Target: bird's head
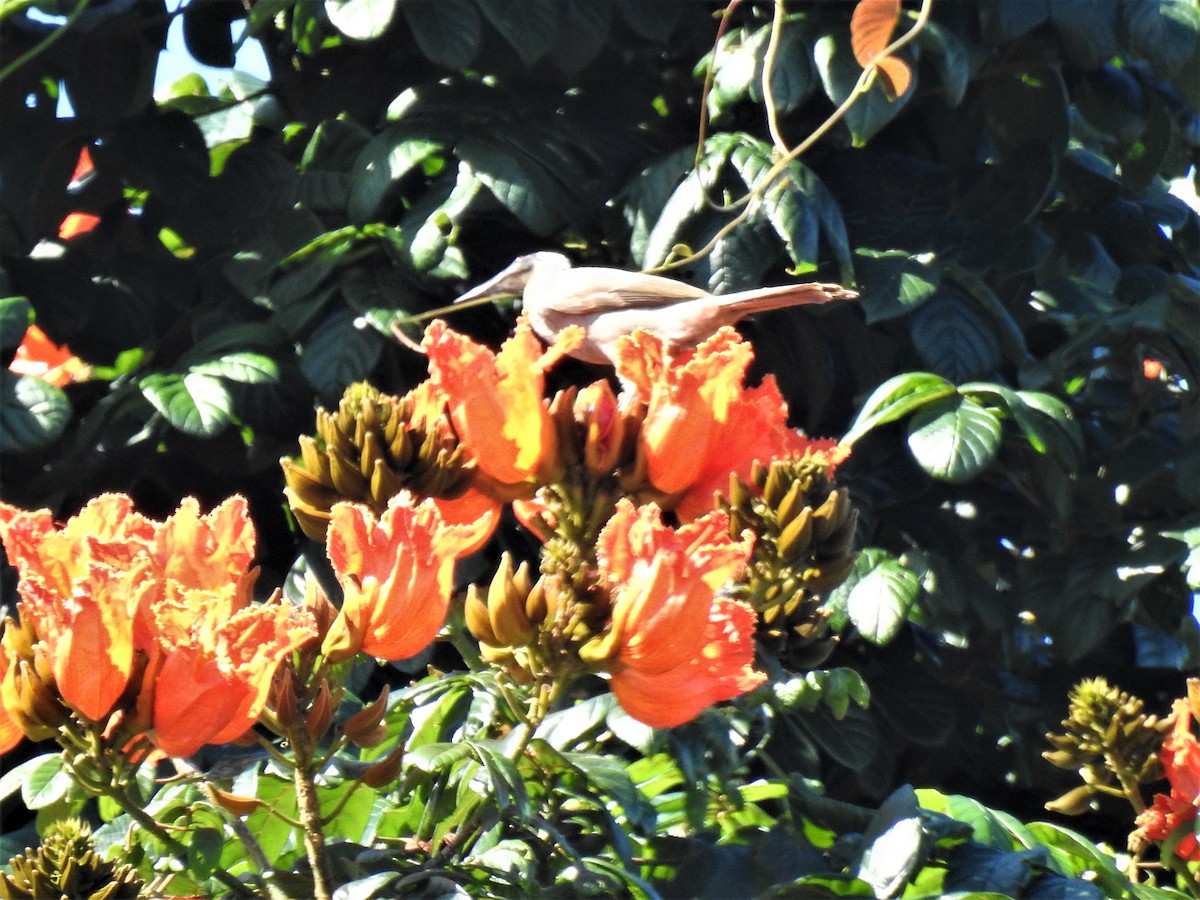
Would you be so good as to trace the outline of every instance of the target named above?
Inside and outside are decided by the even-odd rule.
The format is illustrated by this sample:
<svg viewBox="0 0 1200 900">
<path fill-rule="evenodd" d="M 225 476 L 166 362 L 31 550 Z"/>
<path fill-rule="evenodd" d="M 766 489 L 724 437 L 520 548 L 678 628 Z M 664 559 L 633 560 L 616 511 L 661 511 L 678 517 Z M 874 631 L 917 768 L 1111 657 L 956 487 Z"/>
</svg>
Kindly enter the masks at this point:
<svg viewBox="0 0 1200 900">
<path fill-rule="evenodd" d="M 456 298 L 453 302 L 458 303 L 502 296 L 522 296 L 526 286 L 536 270 L 540 273 L 563 271 L 571 269 L 571 263 L 563 254 L 547 251 L 541 251 L 518 257 L 506 268 L 490 279 Z"/>
</svg>

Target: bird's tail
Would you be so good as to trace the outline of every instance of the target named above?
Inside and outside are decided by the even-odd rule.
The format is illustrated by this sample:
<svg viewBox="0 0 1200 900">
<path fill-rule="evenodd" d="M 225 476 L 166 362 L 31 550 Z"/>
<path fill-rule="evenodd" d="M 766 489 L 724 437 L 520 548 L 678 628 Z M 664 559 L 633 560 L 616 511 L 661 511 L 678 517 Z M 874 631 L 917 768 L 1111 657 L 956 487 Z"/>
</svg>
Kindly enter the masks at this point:
<svg viewBox="0 0 1200 900">
<path fill-rule="evenodd" d="M 828 302 L 857 299 L 858 293 L 835 284 L 805 283 L 749 290 L 714 297 L 722 307 L 736 309 L 740 316 L 798 305 L 823 304 Z"/>
</svg>

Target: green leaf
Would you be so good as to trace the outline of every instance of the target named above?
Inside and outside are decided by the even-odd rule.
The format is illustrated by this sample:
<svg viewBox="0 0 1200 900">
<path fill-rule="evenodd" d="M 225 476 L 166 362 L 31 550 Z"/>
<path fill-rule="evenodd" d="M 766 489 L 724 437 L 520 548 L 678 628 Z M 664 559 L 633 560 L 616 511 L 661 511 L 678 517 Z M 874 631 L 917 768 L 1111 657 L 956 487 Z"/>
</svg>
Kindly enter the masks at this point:
<svg viewBox="0 0 1200 900">
<path fill-rule="evenodd" d="M 877 645 L 887 644 L 897 635 L 921 590 L 919 578 L 896 559 L 885 559 L 850 586 L 845 601 L 845 608 L 850 620 L 863 637 Z"/>
<path fill-rule="evenodd" d="M 0 351 L 20 346 L 28 329 L 35 319 L 33 308 L 25 297 L 14 297 L 0 298 Z"/>
<path fill-rule="evenodd" d="M 415 40 L 422 53 L 431 61 L 450 69 L 461 69 L 470 64 L 479 50 L 483 36 L 482 20 L 477 6 L 470 0 L 440 0 L 436 4 L 424 0 L 400 0 L 400 10 L 411 28 Z"/>
<path fill-rule="evenodd" d="M 917 37 L 916 42 L 921 48 L 934 54 L 934 62 L 940 75 L 946 103 L 952 107 L 957 107 L 964 98 L 971 73 L 971 64 L 968 46 L 954 33 L 935 21 L 929 21 Z"/>
<path fill-rule="evenodd" d="M 941 277 L 938 270 L 902 250 L 880 251 L 861 248 L 856 250 L 857 266 L 861 288 L 860 304 L 867 314 L 867 322 L 871 324 L 908 314 L 934 296 L 940 284 Z"/>
<path fill-rule="evenodd" d="M 1030 65 L 1025 70 L 1002 73 L 986 80 L 983 86 L 983 99 L 987 122 L 1003 151 L 1012 151 L 1027 143 L 1041 144 L 1049 147 L 1054 157 L 1059 159 L 1066 150 L 1069 134 L 1069 97 L 1059 69 L 1048 65 Z"/>
<path fill-rule="evenodd" d="M 554 44 L 558 34 L 559 19 L 556 0 L 477 0 L 483 13 L 502 36 L 516 51 L 525 66 L 531 66 L 544 56 Z"/>
<path fill-rule="evenodd" d="M 984 32 L 989 41 L 997 45 L 1006 44 L 1036 28 L 1049 19 L 1050 11 L 1049 0 L 988 0 L 982 11 Z"/>
<path fill-rule="evenodd" d="M 864 850 L 854 869 L 855 876 L 871 885 L 875 889 L 877 898 L 898 896 L 909 879 L 925 859 L 925 836 L 916 795 L 912 787 L 905 785 L 893 792 L 877 810 L 863 836 Z"/>
<path fill-rule="evenodd" d="M 560 228 L 577 205 L 560 179 L 570 179 L 574 173 L 559 167 L 549 158 L 551 151 L 509 139 L 480 133 L 470 135 L 456 145 L 455 152 L 501 204 L 535 234 L 548 235 Z"/>
<path fill-rule="evenodd" d="M 820 222 L 813 205 L 805 195 L 801 187 L 794 178 L 790 178 L 777 188 L 772 188 L 763 199 L 763 207 L 772 227 L 783 241 L 789 257 L 797 271 L 812 271 L 818 264 Z M 792 168 L 800 168 L 800 163 L 793 163 Z"/>
<path fill-rule="evenodd" d="M 851 707 L 843 719 L 835 719 L 830 711 L 819 705 L 814 711 L 791 717 L 792 721 L 813 739 L 821 748 L 841 764 L 856 770 L 865 768 L 874 759 L 880 737 L 878 730 L 868 713 L 856 707 Z"/>
<path fill-rule="evenodd" d="M 1124 0 L 1119 7 L 1132 48 L 1144 56 L 1162 76 L 1172 76 L 1195 53 L 1200 43 L 1200 11 L 1194 4 L 1177 2 L 1173 0 Z"/>
<path fill-rule="evenodd" d="M 61 753 L 45 753 L 24 761 L 0 774 L 0 801 L 5 800 L 22 790 L 31 779 L 36 777 L 41 783 L 51 778 L 54 770 L 61 769 Z"/>
<path fill-rule="evenodd" d="M 809 169 L 797 161 L 789 165 L 788 176 L 810 202 L 817 218 L 823 236 L 834 259 L 838 266 L 841 280 L 849 285 L 855 282 L 855 274 L 847 230 L 841 209 L 829 188 Z"/>
<path fill-rule="evenodd" d="M 279 381 L 279 367 L 275 360 L 265 355 L 248 352 L 234 353 L 191 367 L 190 372 L 218 377 L 245 384 L 273 384 Z"/>
<path fill-rule="evenodd" d="M 909 423 L 907 444 L 920 467 L 936 479 L 953 482 L 964 482 L 976 476 L 992 462 L 999 448 L 1001 435 L 1001 424 L 998 416 L 967 397 L 957 396 L 936 401 L 917 412 Z"/>
<path fill-rule="evenodd" d="M 922 372 L 898 374 L 884 382 L 868 397 L 843 438 L 845 442 L 852 443 L 874 428 L 902 418 L 930 404 L 955 395 L 955 389 L 952 383 L 938 375 Z"/>
<path fill-rule="evenodd" d="M 817 87 L 818 81 L 809 49 L 810 37 L 806 18 L 787 17 L 783 22 L 770 83 L 776 110 L 782 113 L 789 113 L 800 107 Z M 762 35 L 761 52 L 757 55 L 754 79 L 749 86 L 749 98 L 756 103 L 765 103 L 762 86 L 767 44 L 771 26 L 763 26 L 760 30 Z"/>
<path fill-rule="evenodd" d="M 398 0 L 324 0 L 325 12 L 331 24 L 346 36 L 355 40 L 366 41 L 374 40 L 382 36 L 388 29 L 394 16 Z"/>
<path fill-rule="evenodd" d="M 675 152 L 657 159 L 649 166 L 641 171 L 618 197 L 626 220 L 630 227 L 630 251 L 636 264 L 643 267 L 650 266 L 647 254 L 649 238 L 667 203 L 686 176 L 693 170 L 694 151 L 689 147 L 685 147 Z"/>
<path fill-rule="evenodd" d="M 536 731 L 537 738 L 545 740 L 549 745 L 560 751 L 565 751 L 575 746 L 601 729 L 616 703 L 615 698 L 611 693 L 605 693 L 585 700 L 566 709 L 553 713 L 545 718 Z"/>
<path fill-rule="evenodd" d="M 352 222 L 363 224 L 383 215 L 385 202 L 401 180 L 428 158 L 442 151 L 442 144 L 435 141 L 410 137 L 409 129 L 399 126 L 390 126 L 375 137 L 363 148 L 354 164 L 352 172 L 353 179 L 347 213 Z"/>
<path fill-rule="evenodd" d="M 382 353 L 383 345 L 381 336 L 350 310 L 339 310 L 326 318 L 313 333 L 303 347 L 300 357 L 300 367 L 306 379 L 323 397 L 337 397 L 353 382 L 365 379 L 374 367 Z"/>
<path fill-rule="evenodd" d="M 32 376 L 16 376 L 6 370 L 0 372 L 0 454 L 28 452 L 51 444 L 64 432 L 70 420 L 72 407 L 64 391 Z"/>
<path fill-rule="evenodd" d="M 960 795 L 942 793 L 934 789 L 918 789 L 916 793 L 923 808 L 942 814 L 971 826 L 973 839 L 978 842 L 1004 850 L 1011 850 L 1016 846 L 1011 833 L 992 810 L 972 798 Z"/>
<path fill-rule="evenodd" d="M 473 747 L 467 742 L 452 743 L 438 742 L 423 745 L 407 752 L 404 758 L 406 766 L 411 766 L 425 772 L 434 773 L 448 769 L 457 763 L 473 756 Z"/>
<path fill-rule="evenodd" d="M 406 211 L 398 227 L 403 239 L 400 255 L 415 270 L 437 279 L 466 279 L 469 273 L 463 253 L 456 244 L 457 231 L 482 188 L 482 183 L 468 171 L 460 169 L 453 172 L 445 172 L 439 175 L 431 186 Z"/>
<path fill-rule="evenodd" d="M 1077 466 L 1084 450 L 1083 436 L 1071 408 L 1065 403 L 1052 395 L 1035 391 L 1017 391 L 1016 396 L 1019 401 L 1010 405 L 1014 418 L 1035 450 L 1052 454 L 1065 468 L 1073 469 Z"/>
<path fill-rule="evenodd" d="M 560 18 L 557 29 L 556 40 L 548 58 L 560 71 L 570 76 L 575 76 L 589 66 L 610 40 L 614 9 L 612 3 L 597 3 L 592 0 L 561 0 L 558 6 Z"/>
<path fill-rule="evenodd" d="M 910 324 L 914 346 L 925 364 L 934 371 L 952 381 L 959 382 L 993 373 L 1000 365 L 1000 346 L 994 331 L 966 296 L 952 288 L 943 287 L 913 314 Z"/>
<path fill-rule="evenodd" d="M 181 375 L 174 373 L 158 373 L 145 376 L 137 382 L 143 395 L 172 426 L 187 434 L 203 437 L 210 437 L 220 432 L 230 423 L 232 402 L 228 392 L 221 379 L 206 374 L 192 373 Z"/>
<path fill-rule="evenodd" d="M 71 777 L 63 770 L 61 757 L 57 755 L 37 757 L 37 764 L 26 770 L 26 777 L 21 786 L 22 801 L 29 810 L 45 808 L 65 798 L 73 783 Z"/>
<path fill-rule="evenodd" d="M 1118 0 L 1050 0 L 1050 18 L 1062 41 L 1068 59 L 1085 70 L 1095 69 L 1119 54 L 1120 50 L 1115 32 L 1118 10 Z"/>
<path fill-rule="evenodd" d="M 506 757 L 496 742 L 480 741 L 465 742 L 472 748 L 475 757 L 484 767 L 491 785 L 492 799 L 497 807 L 520 820 L 527 818 L 531 810 L 529 798 L 524 781 L 516 765 Z"/>
<path fill-rule="evenodd" d="M 1041 845 L 1047 847 L 1062 873 L 1073 878 L 1086 877 L 1109 897 L 1123 896 L 1130 890 L 1130 884 L 1117 868 L 1114 859 L 1088 840 L 1075 832 L 1056 824 L 1044 822 L 1034 822 L 1026 826 Z"/>
<path fill-rule="evenodd" d="M 816 67 L 826 94 L 835 105 L 843 103 L 853 92 L 863 71 L 855 59 L 846 32 L 824 34 L 817 41 L 813 50 Z M 918 78 L 914 76 L 912 83 L 902 96 L 891 101 L 878 78 L 870 89 L 856 98 L 846 113 L 845 121 L 850 130 L 854 147 L 862 147 L 877 133 L 897 116 L 914 94 Z"/>
<path fill-rule="evenodd" d="M 654 829 L 655 811 L 645 797 L 639 792 L 625 766 L 619 759 L 595 754 L 570 752 L 562 754 L 602 795 L 617 802 L 625 812 L 625 816 L 633 827 L 650 831 Z"/>
</svg>

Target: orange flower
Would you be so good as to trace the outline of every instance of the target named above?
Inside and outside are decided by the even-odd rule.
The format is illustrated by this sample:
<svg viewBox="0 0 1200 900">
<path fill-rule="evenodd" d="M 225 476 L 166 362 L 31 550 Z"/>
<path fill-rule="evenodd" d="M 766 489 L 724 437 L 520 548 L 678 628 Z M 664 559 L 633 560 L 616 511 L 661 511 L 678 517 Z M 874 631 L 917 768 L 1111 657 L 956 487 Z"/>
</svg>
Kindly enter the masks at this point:
<svg viewBox="0 0 1200 900">
<path fill-rule="evenodd" d="M 641 436 L 651 484 L 666 495 L 674 495 L 673 510 L 682 521 L 689 521 L 713 508 L 713 492 L 727 490 L 730 476 L 735 474 L 744 482 L 749 481 L 753 462 L 812 452 L 828 453 L 831 468 L 849 453 L 830 439 L 810 440 L 787 426 L 788 409 L 773 377 L 768 375 L 757 389 L 744 387 L 744 374 L 753 358 L 752 348 L 733 328 L 722 328 L 693 351 L 673 360 L 665 355 L 662 341 L 655 335 L 640 331 L 620 340 L 618 374 L 635 388 L 637 397 L 648 405 Z"/>
<path fill-rule="evenodd" d="M 24 733 L 11 716 L 4 705 L 0 703 L 0 755 L 16 746 L 24 736 Z M 7 673 L 10 663 L 8 656 L 4 653 L 0 653 L 0 683 L 2 683 Z"/>
<path fill-rule="evenodd" d="M 422 345 L 429 357 L 430 377 L 435 389 L 445 396 L 453 424 L 461 439 L 475 457 L 480 471 L 503 486 L 515 486 L 533 479 L 547 479 L 557 466 L 557 436 L 544 397 L 544 372 L 578 343 L 579 330 L 566 330 L 548 350 L 544 350 L 525 318 L 519 319 L 514 335 L 496 353 L 449 329 L 443 321 L 435 320 L 427 329 Z"/>
<path fill-rule="evenodd" d="M 93 214 L 78 212 L 72 212 L 65 217 L 59 227 L 59 239 L 66 241 L 92 230 L 100 223 L 100 217 Z"/>
<path fill-rule="evenodd" d="M 741 394 L 744 374 L 753 357 L 751 346 L 742 340 L 734 329 L 725 327 L 703 342 L 693 351 L 674 360 L 665 353 L 661 338 L 640 330 L 618 342 L 618 375 L 635 387 L 638 397 L 647 403 L 647 413 L 642 428 L 642 445 L 646 454 L 650 483 L 665 494 L 678 494 L 692 485 L 713 453 L 721 449 L 718 440 L 732 404 Z"/>
<path fill-rule="evenodd" d="M 63 387 L 71 383 L 87 380 L 90 376 L 90 367 L 72 353 L 66 345 L 57 345 L 36 325 L 30 324 L 27 329 L 24 337 L 9 365 L 9 371 L 15 374 L 38 378 L 56 387 Z"/>
<path fill-rule="evenodd" d="M 624 497 L 598 538 L 596 550 L 601 582 L 613 598 L 612 625 L 591 656 L 606 659 L 617 699 L 630 714 L 655 727 L 669 727 L 689 720 L 712 703 L 744 693 L 766 678 L 752 669 L 754 612 L 742 602 L 716 597 L 717 591 L 741 570 L 750 556 L 754 538 L 748 530 L 738 542 L 728 536 L 728 517 L 716 511 L 675 530 L 661 523 L 661 511 L 652 504 L 637 509 Z"/>
<path fill-rule="evenodd" d="M 471 488 L 461 496 L 453 499 L 431 498 L 431 501 L 438 510 L 442 519 L 447 525 L 461 527 L 464 545 L 458 556 L 465 556 L 482 548 L 492 536 L 500 520 L 501 504 L 475 488 Z"/>
<path fill-rule="evenodd" d="M 206 744 L 219 744 L 234 741 L 252 727 L 265 706 L 276 667 L 294 650 L 317 635 L 312 613 L 279 601 L 244 607 L 229 615 L 203 591 L 188 591 L 180 598 L 167 599 L 155 607 L 155 629 L 160 654 L 147 677 L 153 677 L 152 714 L 154 742 L 166 755 L 176 757 L 190 756 Z"/>
<path fill-rule="evenodd" d="M 746 604 L 726 598 L 717 598 L 713 604 L 698 654 L 673 669 L 652 675 L 632 667 L 614 672 L 611 678 L 613 692 L 624 709 L 638 720 L 657 728 L 673 727 L 689 721 L 714 703 L 741 695 L 757 687 L 766 680 L 766 676 L 752 669 L 754 654 L 753 635 L 757 619 L 753 609 Z"/>
<path fill-rule="evenodd" d="M 1173 731 L 1163 742 L 1160 755 L 1165 776 L 1170 785 L 1170 794 L 1156 794 L 1152 806 L 1141 812 L 1135 820 L 1138 827 L 1135 833 L 1145 838 L 1162 841 L 1185 825 L 1187 829 L 1175 846 L 1175 854 L 1186 861 L 1200 861 L 1200 844 L 1190 824 L 1196 820 L 1200 801 L 1200 743 L 1191 730 L 1191 713 L 1187 699 L 1178 699 L 1173 705 L 1175 720 Z"/>
<path fill-rule="evenodd" d="M 728 493 L 730 475 L 736 475 L 745 485 L 750 482 L 754 461 L 766 464 L 775 459 L 811 454 L 824 459 L 826 477 L 832 477 L 837 466 L 850 455 L 850 446 L 828 438 L 811 439 L 787 426 L 788 406 L 779 391 L 773 376 L 768 375 L 759 387 L 745 390 L 731 403 L 726 421 L 719 428 L 714 442 L 715 450 L 704 462 L 694 480 L 672 508 L 681 521 L 689 521 L 712 509 L 714 492 Z"/>
<path fill-rule="evenodd" d="M 411 657 L 432 642 L 445 619 L 453 587 L 453 568 L 456 558 L 469 552 L 476 538 L 469 527 L 447 525 L 431 500 L 416 503 L 411 493 L 401 492 L 378 521 L 367 507 L 345 502 L 333 506 L 326 550 L 344 592 L 343 607 L 323 640 L 322 652 L 334 662 L 348 659 L 361 651 L 379 658 L 394 660 Z"/>
<path fill-rule="evenodd" d="M 193 497 L 185 497 L 176 512 L 167 518 L 157 530 L 152 557 L 158 573 L 162 578 L 176 582 L 182 588 L 197 590 L 217 590 L 239 582 L 246 574 L 255 555 L 256 537 L 244 496 L 229 497 L 206 515 L 200 514 L 198 501 Z"/>
<path fill-rule="evenodd" d="M 17 635 L 15 622 L 5 627 L 5 668 L 38 667 L 37 682 L 29 677 L 2 692 L 6 703 L 20 703 L 22 683 L 27 700 L 52 713 L 48 697 L 32 697 L 31 690 L 54 691 L 80 714 L 96 723 L 122 717 L 137 697 L 137 716 L 129 720 L 153 729 L 156 742 L 170 755 L 188 755 L 206 743 L 224 743 L 247 731 L 261 711 L 276 666 L 286 654 L 317 634 L 311 614 L 282 604 L 250 607 L 249 589 L 255 538 L 243 497 L 231 498 L 205 516 L 194 499 L 185 499 L 177 512 L 160 524 L 135 513 L 130 497 L 111 493 L 94 499 L 59 529 L 47 509 L 29 513 L 0 503 L 0 538 L 19 573 L 19 612 L 28 637 Z M 20 709 L 8 708 L 5 715 L 21 722 Z"/>
<path fill-rule="evenodd" d="M 88 718 L 98 721 L 106 717 L 127 686 L 134 665 L 133 617 L 143 571 L 132 563 L 137 554 L 145 555 L 154 524 L 133 512 L 130 499 L 122 495 L 108 494 L 94 499 L 60 529 L 55 527 L 49 510 L 27 512 L 0 502 L 0 538 L 19 573 L 20 615 L 28 621 L 50 658 L 57 687 L 63 699 Z"/>
</svg>

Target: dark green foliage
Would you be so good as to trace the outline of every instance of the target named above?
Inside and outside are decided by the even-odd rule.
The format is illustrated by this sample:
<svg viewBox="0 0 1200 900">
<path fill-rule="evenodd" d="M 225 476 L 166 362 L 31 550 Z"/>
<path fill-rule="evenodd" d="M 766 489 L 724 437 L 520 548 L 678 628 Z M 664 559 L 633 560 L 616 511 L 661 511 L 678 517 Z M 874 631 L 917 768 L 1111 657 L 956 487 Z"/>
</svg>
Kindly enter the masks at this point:
<svg viewBox="0 0 1200 900">
<path fill-rule="evenodd" d="M 761 86 L 772 4 L 743 3 L 712 60 L 716 5 L 662 0 L 188 0 L 181 11 L 187 48 L 200 63 L 229 67 L 240 40 L 261 41 L 271 72 L 265 85 L 242 75 L 220 90 L 190 76 L 153 101 L 149 85 L 170 16 L 161 2 L 94 3 L 65 36 L 0 83 L 0 296 L 0 348 L 7 363 L 29 318 L 96 367 L 94 380 L 64 388 L 0 373 L 0 485 L 5 501 L 69 513 L 101 490 L 127 490 L 153 515 L 196 493 L 208 505 L 235 491 L 251 498 L 266 565 L 286 572 L 300 543 L 281 513 L 279 455 L 293 454 L 318 402 L 329 405 L 356 379 L 399 394 L 424 377 L 423 360 L 391 337 L 393 319 L 439 306 L 526 250 L 566 247 L 578 262 L 639 268 L 717 238 L 710 254 L 675 274 L 721 291 L 797 278 L 852 282 L 863 295 L 856 307 L 768 314 L 746 325 L 762 372 L 776 372 L 796 424 L 812 434 L 854 437 L 854 455 L 837 474 L 861 510 L 859 567 L 831 600 L 842 641 L 829 666 L 872 692 L 868 709 L 848 704 L 849 682 L 799 676 L 780 695 L 765 747 L 796 779 L 791 798 L 771 798 L 773 815 L 728 811 L 720 834 L 668 839 L 667 826 L 698 822 L 734 773 L 700 720 L 625 770 L 568 742 L 536 741 L 528 761 L 578 799 L 578 813 L 551 824 L 588 865 L 555 869 L 562 896 L 620 890 L 649 897 L 633 870 L 664 893 L 699 894 L 693 876 L 724 897 L 731 873 L 753 868 L 757 896 L 885 895 L 941 866 L 929 889 L 1019 896 L 1116 896 L 1128 887 L 1109 859 L 1059 825 L 1023 826 L 982 803 L 1029 818 L 1070 785 L 1039 757 L 1078 676 L 1101 672 L 1164 712 L 1200 656 L 1191 592 L 1200 589 L 1200 219 L 1167 185 L 1195 176 L 1200 130 L 1200 8 L 1194 0 L 993 0 L 936 2 L 930 26 L 900 53 L 915 71 L 914 87 L 893 101 L 876 86 L 725 235 L 729 210 L 776 163 Z M 782 139 L 795 146 L 849 93 L 859 73 L 848 44 L 851 3 L 789 3 L 771 81 Z M 465 779 L 440 781 L 456 754 L 490 783 L 505 817 L 526 825 L 537 803 L 489 735 L 459 735 L 454 727 L 424 737 L 410 807 L 389 812 L 377 833 L 434 839 L 475 811 Z M 880 808 L 866 823 L 772 830 L 778 808 L 804 808 L 802 776 L 821 779 L 832 798 Z M 498 829 L 478 849 L 517 897 L 546 880 L 550 856 L 501 841 Z M 34 46 L 51 28 L 20 12 L 0 20 L 5 61 Z M 1128 809 L 1103 807 L 1089 822 L 1094 837 L 1121 846 L 1131 825 Z M 510 326 L 508 312 L 460 314 L 454 326 L 494 341 Z M 626 827 L 649 835 L 640 869 L 614 867 Z M 96 229 L 63 242 L 58 224 L 77 210 L 101 217 Z M 715 64 L 709 130 L 697 152 L 702 75 Z M 388 887 L 357 858 L 346 875 L 370 880 L 354 897 Z M 86 147 L 96 172 L 72 186 L 72 169 Z M 64 88 L 78 115 L 54 117 Z M 602 863 L 594 842 L 618 847 Z"/>
</svg>

